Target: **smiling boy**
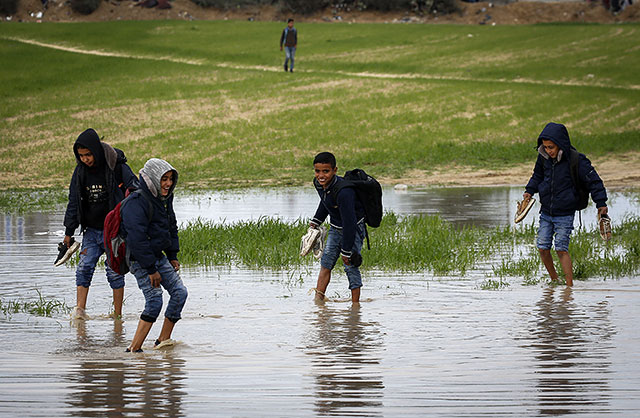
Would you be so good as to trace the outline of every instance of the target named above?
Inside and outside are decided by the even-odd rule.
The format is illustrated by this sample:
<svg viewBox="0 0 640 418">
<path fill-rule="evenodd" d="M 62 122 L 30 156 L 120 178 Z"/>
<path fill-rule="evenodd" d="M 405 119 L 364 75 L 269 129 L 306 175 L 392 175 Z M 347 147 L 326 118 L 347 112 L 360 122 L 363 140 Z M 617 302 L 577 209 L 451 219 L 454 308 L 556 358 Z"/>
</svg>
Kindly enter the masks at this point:
<svg viewBox="0 0 640 418">
<path fill-rule="evenodd" d="M 572 261 L 568 251 L 575 213 L 578 207 L 578 191 L 571 174 L 571 154 L 577 152 L 571 145 L 567 129 L 563 124 L 548 123 L 538 137 L 538 155 L 533 174 L 528 183 L 523 197 L 525 202 L 538 192 L 541 205 L 537 245 L 541 258 L 552 280 L 557 281 L 558 277 L 551 254 L 552 243 L 555 239 L 555 248 L 565 275 L 566 285 L 573 286 Z M 607 193 L 602 181 L 586 156 L 579 154 L 577 172 L 579 181 L 586 185 L 600 215 L 607 214 Z"/>
<path fill-rule="evenodd" d="M 339 183 L 346 181 L 337 174 L 337 168 L 335 156 L 327 151 L 317 154 L 313 162 L 315 175 L 314 184 L 321 200 L 310 225 L 316 228 L 322 224 L 328 215 L 330 216 L 330 228 L 327 240 L 321 260 L 321 269 L 318 277 L 316 289 L 316 298 L 323 301 L 331 276 L 331 272 L 340 257 L 349 281 L 352 303 L 358 303 L 360 298 L 360 290 L 362 283 L 359 268 L 361 261 L 360 253 L 365 235 L 364 219 L 365 215 L 363 206 L 357 198 L 355 190 L 350 187 L 341 188 L 340 192 L 336 193 Z"/>
</svg>

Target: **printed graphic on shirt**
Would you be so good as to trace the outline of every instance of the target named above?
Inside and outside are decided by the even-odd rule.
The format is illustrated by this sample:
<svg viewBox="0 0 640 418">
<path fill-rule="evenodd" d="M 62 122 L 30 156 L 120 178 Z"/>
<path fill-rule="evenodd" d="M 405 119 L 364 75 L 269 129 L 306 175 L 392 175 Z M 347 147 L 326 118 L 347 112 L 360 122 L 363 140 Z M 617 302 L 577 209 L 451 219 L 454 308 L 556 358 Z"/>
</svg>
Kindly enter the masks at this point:
<svg viewBox="0 0 640 418">
<path fill-rule="evenodd" d="M 107 194 L 105 185 L 101 184 L 94 184 L 86 187 L 87 196 L 87 200 L 89 204 L 97 204 L 107 202 L 108 198 L 108 194 Z"/>
</svg>

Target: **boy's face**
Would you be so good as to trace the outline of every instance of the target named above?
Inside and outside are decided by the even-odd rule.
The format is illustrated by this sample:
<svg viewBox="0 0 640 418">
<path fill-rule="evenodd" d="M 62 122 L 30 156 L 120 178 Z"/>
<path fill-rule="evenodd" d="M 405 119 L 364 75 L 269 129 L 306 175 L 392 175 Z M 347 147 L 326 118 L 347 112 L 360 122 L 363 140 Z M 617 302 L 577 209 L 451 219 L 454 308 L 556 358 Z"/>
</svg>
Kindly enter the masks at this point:
<svg viewBox="0 0 640 418">
<path fill-rule="evenodd" d="M 89 167 L 93 167 L 95 163 L 95 159 L 93 155 L 89 149 L 85 148 L 78 147 L 77 150 L 78 155 L 82 163 Z"/>
<path fill-rule="evenodd" d="M 293 28 L 294 24 L 293 20 L 292 22 L 291 20 L 289 23 L 288 21 L 288 26 L 290 29 Z"/>
<path fill-rule="evenodd" d="M 337 172 L 337 167 L 331 167 L 331 164 L 327 163 L 315 163 L 314 166 L 315 177 L 321 186 L 326 189 L 333 179 Z"/>
<path fill-rule="evenodd" d="M 161 177 L 160 186 L 161 184 L 161 192 L 162 196 L 168 196 L 170 191 L 173 184 L 173 173 L 174 172 L 170 171 L 166 173 Z"/>
<path fill-rule="evenodd" d="M 542 143 L 547 154 L 552 158 L 556 158 L 558 154 L 559 150 L 559 148 L 553 141 L 549 140 L 542 140 Z"/>
</svg>

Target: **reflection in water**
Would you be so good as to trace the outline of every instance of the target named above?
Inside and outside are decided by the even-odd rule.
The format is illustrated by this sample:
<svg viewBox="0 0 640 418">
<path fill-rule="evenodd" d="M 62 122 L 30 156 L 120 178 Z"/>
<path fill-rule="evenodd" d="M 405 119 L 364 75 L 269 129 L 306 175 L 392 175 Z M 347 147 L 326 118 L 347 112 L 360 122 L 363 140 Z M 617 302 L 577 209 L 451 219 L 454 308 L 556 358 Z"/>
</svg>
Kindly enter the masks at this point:
<svg viewBox="0 0 640 418">
<path fill-rule="evenodd" d="M 181 417 L 185 415 L 182 406 L 182 399 L 184 395 L 184 381 L 186 377 L 184 370 L 185 360 L 173 357 L 171 353 L 154 353 L 133 356 L 126 360 L 111 360 L 112 355 L 102 358 L 79 361 L 79 367 L 66 377 L 71 383 L 67 401 L 70 416 L 93 417 L 133 416 L 148 417 Z M 79 321 L 76 326 L 79 346 L 83 347 L 86 355 L 87 345 L 92 345 L 91 338 L 86 335 L 85 321 Z M 117 348 L 124 345 L 121 321 L 114 321 L 114 331 L 106 345 L 111 347 L 115 341 Z M 104 354 L 94 353 L 96 357 L 105 357 Z"/>
<path fill-rule="evenodd" d="M 538 403 L 541 415 L 555 415 L 590 412 L 609 412 L 609 353 L 611 349 L 609 342 L 613 333 L 613 326 L 610 321 L 608 303 L 603 301 L 595 306 L 578 306 L 574 303 L 572 289 L 568 287 L 563 289 L 550 288 L 543 290 L 543 298 L 536 304 L 535 328 L 531 332 L 535 339 L 531 347 L 535 351 Z M 559 296 L 556 300 L 555 293 Z"/>
<path fill-rule="evenodd" d="M 384 387 L 379 367 L 381 350 L 383 343 L 377 323 L 361 321 L 360 305 L 351 306 L 348 310 L 341 310 L 319 303 L 317 311 L 310 321 L 313 327 L 307 338 L 306 353 L 312 357 L 313 372 L 316 386 L 315 407 L 317 414 L 321 416 L 345 415 L 354 416 L 382 416 L 382 400 Z"/>
</svg>

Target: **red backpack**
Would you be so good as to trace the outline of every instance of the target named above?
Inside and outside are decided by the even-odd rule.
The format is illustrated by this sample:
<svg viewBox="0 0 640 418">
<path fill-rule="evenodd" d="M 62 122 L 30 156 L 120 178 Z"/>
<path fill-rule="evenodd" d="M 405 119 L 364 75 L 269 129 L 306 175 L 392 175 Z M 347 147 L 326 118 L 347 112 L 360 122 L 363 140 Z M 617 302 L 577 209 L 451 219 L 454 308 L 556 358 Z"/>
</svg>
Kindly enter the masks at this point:
<svg viewBox="0 0 640 418">
<path fill-rule="evenodd" d="M 103 233 L 103 240 L 107 261 L 107 265 L 115 272 L 121 276 L 129 272 L 128 253 L 125 239 L 120 233 L 120 228 L 122 220 L 121 213 L 121 208 L 130 195 L 115 206 L 105 217 Z M 146 193 L 137 189 L 134 193 L 140 193 L 148 203 L 149 207 L 148 213 L 149 213 L 148 219 L 150 223 L 153 213 L 153 206 Z"/>
</svg>

